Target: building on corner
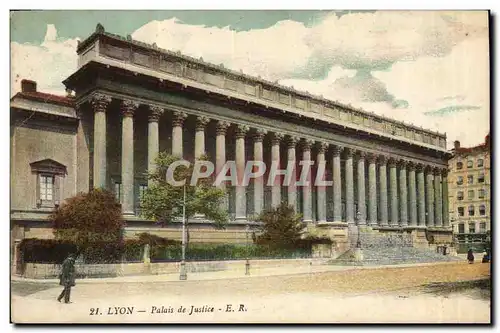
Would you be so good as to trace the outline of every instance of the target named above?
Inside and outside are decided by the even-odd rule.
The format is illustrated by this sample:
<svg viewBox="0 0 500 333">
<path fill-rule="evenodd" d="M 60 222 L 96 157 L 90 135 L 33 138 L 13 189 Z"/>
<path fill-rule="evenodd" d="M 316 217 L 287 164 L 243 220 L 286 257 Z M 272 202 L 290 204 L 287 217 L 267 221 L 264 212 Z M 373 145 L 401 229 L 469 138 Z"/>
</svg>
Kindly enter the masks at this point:
<svg viewBox="0 0 500 333">
<path fill-rule="evenodd" d="M 490 192 L 491 188 L 490 165 L 491 148 L 490 143 L 490 134 L 485 137 L 484 143 L 473 147 L 461 147 L 459 141 L 455 141 L 452 151 L 453 155 L 449 162 L 449 195 L 450 211 L 449 213 L 454 233 L 455 240 L 460 244 L 459 249 L 466 252 L 470 246 L 481 250 L 486 239 L 486 233 L 491 230 Z"/>
</svg>

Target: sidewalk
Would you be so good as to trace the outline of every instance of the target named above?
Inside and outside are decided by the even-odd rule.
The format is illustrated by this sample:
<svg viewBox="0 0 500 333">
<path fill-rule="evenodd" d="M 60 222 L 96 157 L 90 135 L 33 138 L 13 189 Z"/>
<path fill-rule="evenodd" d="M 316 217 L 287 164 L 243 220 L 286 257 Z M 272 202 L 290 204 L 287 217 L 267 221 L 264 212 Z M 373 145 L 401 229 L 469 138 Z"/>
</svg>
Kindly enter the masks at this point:
<svg viewBox="0 0 500 333">
<path fill-rule="evenodd" d="M 187 281 L 215 280 L 228 279 L 245 279 L 259 277 L 304 274 L 310 274 L 328 272 L 367 269 L 376 269 L 406 267 L 414 267 L 423 266 L 452 264 L 455 262 L 434 262 L 432 263 L 400 264 L 394 265 L 372 266 L 351 266 L 329 265 L 312 265 L 293 267 L 252 268 L 250 265 L 250 275 L 245 275 L 245 268 L 243 265 L 241 269 L 220 271 L 208 272 L 187 273 Z M 179 273 L 171 273 L 173 274 L 151 275 L 143 275 L 123 276 L 104 278 L 90 278 L 77 280 L 77 284 L 89 284 L 93 283 L 97 284 L 118 283 L 133 283 L 156 282 L 184 282 L 179 280 Z M 18 281 L 38 283 L 42 283 L 59 284 L 59 279 L 30 279 L 17 276 L 11 276 L 11 281 Z"/>
</svg>

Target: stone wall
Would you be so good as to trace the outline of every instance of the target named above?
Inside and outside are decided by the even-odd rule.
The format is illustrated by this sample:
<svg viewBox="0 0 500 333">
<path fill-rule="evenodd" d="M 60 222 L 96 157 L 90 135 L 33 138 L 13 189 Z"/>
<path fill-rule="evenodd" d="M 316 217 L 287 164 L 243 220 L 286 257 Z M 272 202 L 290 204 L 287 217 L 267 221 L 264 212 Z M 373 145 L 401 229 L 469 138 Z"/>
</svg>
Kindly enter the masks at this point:
<svg viewBox="0 0 500 333">
<path fill-rule="evenodd" d="M 32 171 L 30 163 L 50 159 L 62 164 L 66 167 L 67 174 L 61 178 L 59 188 L 55 190 L 55 200 L 61 201 L 76 194 L 76 129 L 60 126 L 53 122 L 31 121 L 14 129 L 13 138 L 14 143 L 12 155 L 11 204 L 11 210 L 34 210 L 37 206 L 37 174 Z"/>
<path fill-rule="evenodd" d="M 180 262 L 152 263 L 141 263 L 94 264 L 75 264 L 77 278 L 96 278 L 126 276 L 173 274 L 179 273 L 180 267 Z M 233 260 L 231 261 L 210 261 L 186 262 L 186 269 L 188 273 L 245 270 L 245 260 Z M 316 259 L 287 259 L 265 260 L 250 260 L 251 270 L 260 269 L 267 269 L 279 267 L 298 267 L 308 265 L 316 265 L 324 263 L 324 259 L 314 258 Z M 34 279 L 52 279 L 57 278 L 60 271 L 60 265 L 52 264 L 46 264 L 26 263 L 22 277 Z"/>
</svg>

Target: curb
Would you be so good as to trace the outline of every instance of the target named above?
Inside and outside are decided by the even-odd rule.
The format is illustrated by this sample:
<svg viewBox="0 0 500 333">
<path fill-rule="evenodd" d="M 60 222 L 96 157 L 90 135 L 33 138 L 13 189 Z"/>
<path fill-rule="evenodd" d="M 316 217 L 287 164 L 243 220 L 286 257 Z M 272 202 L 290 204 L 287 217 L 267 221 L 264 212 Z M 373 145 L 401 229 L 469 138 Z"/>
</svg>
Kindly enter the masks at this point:
<svg viewBox="0 0 500 333">
<path fill-rule="evenodd" d="M 262 277 L 277 276 L 330 273 L 343 271 L 358 270 L 369 270 L 393 268 L 401 268 L 453 264 L 459 263 L 456 261 L 451 262 L 435 262 L 423 263 L 401 264 L 376 266 L 336 265 L 324 265 L 324 269 L 309 271 L 305 269 L 302 271 L 292 271 L 264 272 L 252 275 L 245 275 L 243 270 L 241 275 L 228 276 L 228 272 L 222 273 L 218 272 L 219 276 L 206 276 L 200 275 L 205 273 L 190 273 L 193 274 L 201 274 L 189 280 L 189 273 L 187 282 L 198 281 L 223 280 L 234 279 L 245 279 Z M 180 280 L 177 273 L 175 274 L 147 275 L 136 275 L 99 278 L 77 279 L 78 284 L 88 284 L 127 283 L 169 282 L 186 282 Z M 18 276 L 11 276 L 11 281 L 36 283 L 43 284 L 52 284 L 59 285 L 59 279 L 39 279 L 25 278 Z M 141 280 L 141 276 L 146 278 Z M 310 266 L 303 266 L 305 268 Z M 234 271 L 230 273 L 236 273 Z"/>
</svg>

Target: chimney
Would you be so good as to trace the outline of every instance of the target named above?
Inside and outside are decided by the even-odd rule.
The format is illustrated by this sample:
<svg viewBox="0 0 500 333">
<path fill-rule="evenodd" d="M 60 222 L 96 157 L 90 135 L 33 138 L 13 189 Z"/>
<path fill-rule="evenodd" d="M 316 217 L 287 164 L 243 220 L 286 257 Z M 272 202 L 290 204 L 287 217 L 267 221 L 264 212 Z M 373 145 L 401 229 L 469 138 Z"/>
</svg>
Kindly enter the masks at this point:
<svg viewBox="0 0 500 333">
<path fill-rule="evenodd" d="M 456 140 L 455 142 L 454 140 L 454 149 L 456 150 L 460 148 L 460 141 Z"/>
<path fill-rule="evenodd" d="M 21 88 L 22 92 L 36 92 L 37 90 L 37 84 L 35 81 L 23 79 L 21 82 Z"/>
</svg>

